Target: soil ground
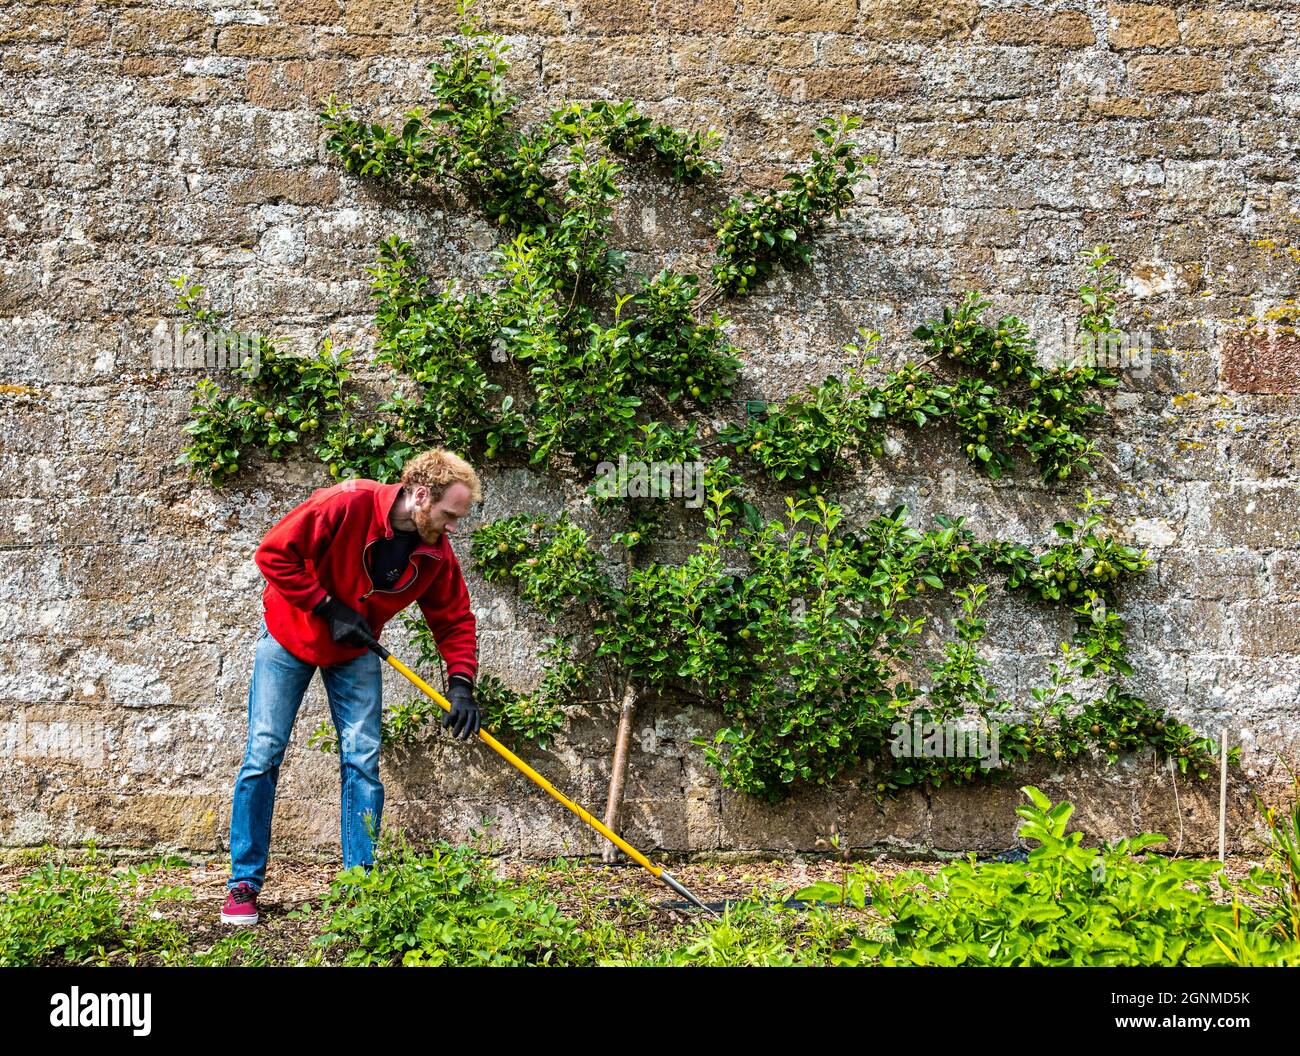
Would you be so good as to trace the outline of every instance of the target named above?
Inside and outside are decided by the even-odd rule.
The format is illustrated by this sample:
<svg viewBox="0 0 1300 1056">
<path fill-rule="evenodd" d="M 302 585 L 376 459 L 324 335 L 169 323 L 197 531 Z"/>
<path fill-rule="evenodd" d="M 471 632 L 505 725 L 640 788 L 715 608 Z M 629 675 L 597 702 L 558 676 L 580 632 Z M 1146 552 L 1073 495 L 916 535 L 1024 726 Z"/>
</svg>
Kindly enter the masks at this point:
<svg viewBox="0 0 1300 1056">
<path fill-rule="evenodd" d="M 604 865 L 597 861 L 574 860 L 564 864 L 499 860 L 494 867 L 500 877 L 516 880 L 540 876 L 552 898 L 568 915 L 581 919 L 605 915 L 622 929 L 666 933 L 690 923 L 699 911 L 682 909 L 679 897 L 644 870 L 632 864 Z M 272 859 L 259 903 L 260 921 L 256 928 L 256 943 L 276 964 L 291 964 L 312 954 L 312 939 L 324 930 L 325 918 L 319 911 L 319 900 L 327 891 L 341 864 Z M 697 861 L 669 866 L 674 877 L 709 904 L 758 896 L 779 901 L 790 898 L 802 887 L 822 880 L 839 881 L 845 866 L 838 859 L 795 857 L 787 860 L 732 862 Z M 196 952 L 237 930 L 221 923 L 218 916 L 225 894 L 229 863 L 223 860 L 183 863 L 178 856 L 174 865 L 143 876 L 137 891 L 140 896 L 162 885 L 177 885 L 191 889 L 194 901 L 164 902 L 164 913 L 187 934 Z M 0 870 L 0 892 L 13 890 L 36 868 L 35 851 L 8 851 Z M 933 874 L 944 862 L 876 858 L 868 863 L 880 874 L 891 875 L 910 868 Z M 1224 879 L 1239 881 L 1264 859 L 1232 856 L 1225 862 Z M 79 859 L 76 851 L 60 856 L 71 864 Z"/>
</svg>

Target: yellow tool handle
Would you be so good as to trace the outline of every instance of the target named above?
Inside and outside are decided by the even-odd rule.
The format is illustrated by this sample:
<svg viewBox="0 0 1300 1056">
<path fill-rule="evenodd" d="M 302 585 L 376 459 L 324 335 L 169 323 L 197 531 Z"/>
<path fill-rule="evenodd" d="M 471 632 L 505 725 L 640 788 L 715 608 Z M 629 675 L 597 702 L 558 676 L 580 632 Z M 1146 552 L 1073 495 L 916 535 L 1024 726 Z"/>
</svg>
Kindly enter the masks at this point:
<svg viewBox="0 0 1300 1056">
<path fill-rule="evenodd" d="M 479 730 L 478 737 L 494 751 L 582 820 L 612 842 L 631 858 L 658 878 L 664 878 L 663 870 L 651 862 L 642 854 L 584 809 L 570 800 L 551 785 L 548 781 L 512 752 L 484 730 Z M 387 662 L 446 711 L 450 711 L 451 705 L 446 699 L 385 649 L 382 654 Z"/>
</svg>

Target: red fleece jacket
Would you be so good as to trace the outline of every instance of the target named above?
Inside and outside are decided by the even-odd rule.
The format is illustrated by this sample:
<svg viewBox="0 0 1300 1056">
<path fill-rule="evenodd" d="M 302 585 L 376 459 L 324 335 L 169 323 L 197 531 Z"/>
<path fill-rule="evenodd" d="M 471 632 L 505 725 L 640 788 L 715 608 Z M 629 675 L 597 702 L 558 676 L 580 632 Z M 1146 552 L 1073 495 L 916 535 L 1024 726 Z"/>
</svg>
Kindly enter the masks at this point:
<svg viewBox="0 0 1300 1056">
<path fill-rule="evenodd" d="M 364 555 L 370 545 L 394 534 L 388 518 L 402 485 L 355 479 L 317 491 L 267 532 L 254 557 L 267 583 L 263 597 L 267 628 L 276 641 L 300 660 L 321 667 L 348 661 L 366 651 L 333 642 L 325 619 L 311 612 L 328 594 L 361 612 L 377 637 L 386 622 L 412 602 L 418 603 L 447 667 L 448 676 L 460 673 L 474 680 L 477 670 L 476 621 L 459 564 L 445 533 L 435 546 L 422 541 L 411 553 L 410 565 L 393 590 L 377 590 L 367 572 Z"/>
</svg>

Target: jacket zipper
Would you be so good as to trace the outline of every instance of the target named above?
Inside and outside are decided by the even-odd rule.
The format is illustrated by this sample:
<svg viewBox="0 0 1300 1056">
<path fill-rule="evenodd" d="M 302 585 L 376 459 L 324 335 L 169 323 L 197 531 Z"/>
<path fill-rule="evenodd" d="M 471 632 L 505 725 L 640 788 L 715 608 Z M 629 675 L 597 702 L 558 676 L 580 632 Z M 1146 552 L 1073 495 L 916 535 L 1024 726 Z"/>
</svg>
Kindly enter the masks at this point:
<svg viewBox="0 0 1300 1056">
<path fill-rule="evenodd" d="M 372 577 L 369 572 L 367 558 L 368 549 L 380 540 L 376 539 L 367 543 L 363 550 L 363 568 L 368 580 L 371 584 L 371 589 L 361 596 L 360 601 L 364 601 L 374 593 L 401 593 L 404 588 L 393 590 L 380 590 L 376 588 Z M 408 556 L 408 568 L 412 567 L 414 554 Z M 418 569 L 415 576 L 418 578 Z"/>
</svg>

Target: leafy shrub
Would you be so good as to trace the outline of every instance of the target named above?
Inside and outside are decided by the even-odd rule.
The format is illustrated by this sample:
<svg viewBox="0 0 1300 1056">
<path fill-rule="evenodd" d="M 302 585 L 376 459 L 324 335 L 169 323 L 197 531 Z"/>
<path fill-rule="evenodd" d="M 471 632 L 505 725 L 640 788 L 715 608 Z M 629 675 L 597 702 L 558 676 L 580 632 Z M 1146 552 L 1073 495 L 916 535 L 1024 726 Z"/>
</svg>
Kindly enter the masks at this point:
<svg viewBox="0 0 1300 1056">
<path fill-rule="evenodd" d="M 865 890 L 893 933 L 882 941 L 859 938 L 834 959 L 840 964 L 1016 966 L 1224 965 L 1238 963 L 1300 965 L 1300 944 L 1281 940 L 1269 932 L 1270 922 L 1241 906 L 1216 903 L 1210 881 L 1222 867 L 1217 861 L 1171 860 L 1141 852 L 1166 840 L 1159 834 L 1141 834 L 1097 850 L 1081 848 L 1082 832 L 1064 832 L 1074 807 L 1065 802 L 1054 805 L 1036 788 L 1025 787 L 1032 804 L 1016 809 L 1025 822 L 1020 836 L 1038 842 L 1025 864 L 977 863 L 972 859 L 946 867 L 930 878 L 913 869 L 887 880 L 863 869 L 863 883 L 845 893 L 839 884 L 822 883 L 803 889 L 798 896 L 835 902 L 845 898 L 863 905 Z"/>
<path fill-rule="evenodd" d="M 314 943 L 341 950 L 344 965 L 467 966 L 561 965 L 590 963 L 591 956 L 575 923 L 562 915 L 557 907 L 526 886 L 503 882 L 493 875 L 488 861 L 478 852 L 440 842 L 423 851 L 411 846 L 402 834 L 382 833 L 371 870 L 359 866 L 338 874 L 322 906 L 330 915 L 328 928 Z"/>
<path fill-rule="evenodd" d="M 1249 878 L 1241 884 L 1243 897 L 1267 921 L 1270 934 L 1282 940 L 1300 944 L 1300 776 L 1292 772 L 1293 798 L 1291 804 L 1280 811 L 1256 801 L 1268 828 L 1268 859 L 1265 865 L 1252 868 Z"/>
<path fill-rule="evenodd" d="M 149 956 L 173 961 L 186 942 L 179 927 L 155 914 L 161 902 L 191 897 L 185 888 L 165 887 L 149 892 L 132 911 L 125 902 L 142 877 L 167 863 L 159 862 L 137 868 L 110 870 L 91 842 L 87 862 L 80 867 L 48 861 L 24 880 L 16 891 L 0 896 L 0 967 L 51 964 L 106 964 L 114 962 L 134 964 Z"/>
</svg>

